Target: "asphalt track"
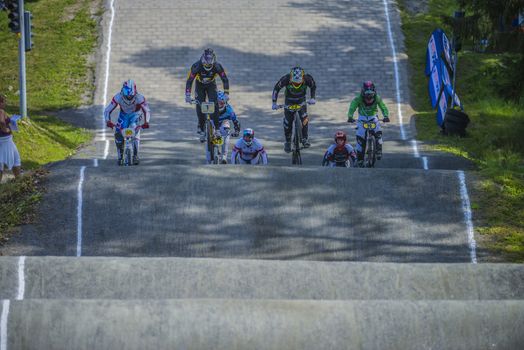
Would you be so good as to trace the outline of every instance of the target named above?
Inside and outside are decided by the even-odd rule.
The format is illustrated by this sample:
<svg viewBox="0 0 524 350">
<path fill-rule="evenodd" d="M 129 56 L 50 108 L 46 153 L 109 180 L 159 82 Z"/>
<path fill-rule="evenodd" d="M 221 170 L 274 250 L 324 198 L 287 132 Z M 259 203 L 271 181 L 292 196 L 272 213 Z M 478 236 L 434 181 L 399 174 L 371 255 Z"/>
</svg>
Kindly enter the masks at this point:
<svg viewBox="0 0 524 350">
<path fill-rule="evenodd" d="M 95 101 L 83 123 L 95 124 L 96 140 L 73 158 L 50 167 L 46 194 L 38 212 L 39 222 L 22 227 L 0 251 L 12 257 L 0 258 L 1 349 L 264 349 L 521 349 L 524 339 L 523 268 L 519 265 L 471 265 L 472 256 L 490 257 L 482 248 L 472 249 L 457 170 L 472 170 L 471 164 L 411 142 L 417 136 L 410 119 L 407 57 L 404 52 L 399 13 L 393 1 L 298 0 L 179 2 L 168 0 L 115 0 L 114 22 L 107 0 L 98 58 Z M 244 127 L 253 127 L 269 153 L 270 167 L 204 166 L 203 146 L 197 141 L 195 110 L 183 102 L 186 71 L 206 47 L 213 47 L 231 78 L 231 101 Z M 354 126 L 345 123 L 348 103 L 358 91 L 362 80 L 374 80 L 391 113 L 392 124 L 384 125 L 384 156 L 375 169 L 329 169 L 318 166 L 335 130 L 345 130 L 353 143 Z M 317 105 L 309 107 L 311 148 L 303 152 L 304 167 L 290 167 L 290 156 L 283 152 L 282 114 L 270 110 L 272 85 L 298 63 L 318 81 Z M 101 110 L 125 79 L 135 78 L 139 91 L 147 97 L 152 111 L 151 129 L 143 131 L 140 167 L 117 168 L 111 130 L 102 131 Z M 111 56 L 106 50 L 111 22 Z M 195 30 L 207 18 L 205 30 Z M 466 173 L 466 185 L 470 185 L 471 173 Z M 393 55 L 389 34 L 396 47 Z"/>
</svg>

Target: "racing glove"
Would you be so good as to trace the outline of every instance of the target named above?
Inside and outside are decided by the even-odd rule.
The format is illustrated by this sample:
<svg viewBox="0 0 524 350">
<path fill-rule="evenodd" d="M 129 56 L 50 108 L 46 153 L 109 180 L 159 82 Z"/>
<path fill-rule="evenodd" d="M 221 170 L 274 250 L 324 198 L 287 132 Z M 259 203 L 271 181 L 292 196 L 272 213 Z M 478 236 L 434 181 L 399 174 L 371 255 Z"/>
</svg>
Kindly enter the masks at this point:
<svg viewBox="0 0 524 350">
<path fill-rule="evenodd" d="M 312 98 L 308 100 L 307 103 L 311 105 L 312 105 L 316 104 L 316 100 Z"/>
<path fill-rule="evenodd" d="M 391 122 L 390 121 L 390 120 L 388 116 L 384 116 L 383 121 L 385 123 Z"/>
<path fill-rule="evenodd" d="M 355 121 L 356 120 L 352 117 L 348 117 L 347 122 L 350 123 L 354 123 Z"/>
<path fill-rule="evenodd" d="M 147 129 L 149 128 L 149 124 L 148 122 L 144 122 L 141 127 L 143 129 Z"/>
<path fill-rule="evenodd" d="M 187 103 L 191 103 L 191 95 L 190 93 L 186 93 L 185 98 L 185 102 Z"/>
<path fill-rule="evenodd" d="M 115 125 L 111 120 L 107 120 L 106 125 L 107 127 L 112 129 L 116 126 Z"/>
<path fill-rule="evenodd" d="M 276 102 L 277 101 L 273 102 L 272 106 L 272 110 L 277 110 L 278 108 L 278 104 L 277 106 Z"/>
</svg>

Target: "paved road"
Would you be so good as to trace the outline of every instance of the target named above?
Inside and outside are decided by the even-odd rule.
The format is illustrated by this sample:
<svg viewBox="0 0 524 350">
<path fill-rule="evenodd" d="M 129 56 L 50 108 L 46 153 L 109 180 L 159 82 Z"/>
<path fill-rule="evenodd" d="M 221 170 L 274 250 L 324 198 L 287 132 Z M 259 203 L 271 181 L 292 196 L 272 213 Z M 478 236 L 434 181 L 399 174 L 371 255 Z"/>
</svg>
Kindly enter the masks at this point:
<svg viewBox="0 0 524 350">
<path fill-rule="evenodd" d="M 199 2 L 198 6 L 165 0 L 148 2 L 148 22 L 143 20 L 144 1 L 116 1 L 109 71 L 108 100 L 126 78 L 134 78 L 140 91 L 149 99 L 152 111 L 152 128 L 143 133 L 142 166 L 124 170 L 115 166 L 114 146 L 111 141 L 109 158 L 94 168 L 89 158 L 102 156 L 105 143 L 100 140 L 73 159 L 55 167 L 50 178 L 49 192 L 41 208 L 41 223 L 26 228 L 2 250 L 5 255 L 75 255 L 77 251 L 77 194 L 80 165 L 87 165 L 83 187 L 82 234 L 82 255 L 228 257 L 329 260 L 413 261 L 470 261 L 456 172 L 450 171 L 422 171 L 422 159 L 413 157 L 412 144 L 401 137 L 391 50 L 387 30 L 383 2 L 378 0 L 364 3 L 341 1 L 272 1 L 260 2 L 230 1 Z M 228 72 L 231 82 L 231 101 L 238 112 L 243 127 L 253 127 L 266 146 L 272 167 L 265 169 L 247 169 L 203 166 L 203 148 L 196 138 L 196 117 L 194 109 L 183 101 L 187 69 L 207 46 L 214 48 Z M 353 127 L 345 123 L 348 104 L 364 79 L 374 80 L 391 113 L 392 124 L 385 126 L 385 157 L 376 170 L 364 169 L 321 169 L 318 165 L 335 129 L 342 128 L 353 135 Z M 303 154 L 307 168 L 300 170 L 289 169 L 289 156 L 283 152 L 282 113 L 270 111 L 272 88 L 277 79 L 297 63 L 317 78 L 319 104 L 310 108 L 312 148 Z M 406 138 L 410 138 L 408 97 L 405 55 L 399 53 L 401 107 Z M 462 169 L 464 164 L 449 156 L 425 153 L 432 169 Z M 403 48 L 398 14 L 394 5 L 388 4 L 397 51 Z M 96 104 L 103 102 L 103 79 L 99 79 Z M 99 76 L 103 76 L 104 58 L 101 54 Z M 132 43 L 129 36 L 131 22 L 133 26 Z M 206 26 L 195 25 L 206 19 Z M 102 105 L 92 108 L 101 112 Z"/>
</svg>

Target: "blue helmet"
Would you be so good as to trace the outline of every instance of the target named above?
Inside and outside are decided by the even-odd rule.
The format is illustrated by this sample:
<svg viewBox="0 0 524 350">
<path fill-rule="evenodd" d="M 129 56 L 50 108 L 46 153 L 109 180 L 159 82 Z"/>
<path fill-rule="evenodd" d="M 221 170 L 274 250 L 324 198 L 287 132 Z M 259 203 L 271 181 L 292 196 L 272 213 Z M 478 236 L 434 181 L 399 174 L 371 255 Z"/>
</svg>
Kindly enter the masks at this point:
<svg viewBox="0 0 524 350">
<path fill-rule="evenodd" d="M 226 107 L 227 103 L 229 99 L 228 95 L 226 94 L 222 91 L 218 91 L 217 94 L 217 100 L 219 108 L 219 109 L 222 113 Z"/>
<path fill-rule="evenodd" d="M 123 84 L 121 91 L 122 97 L 123 97 L 128 101 L 133 101 L 137 93 L 136 85 L 134 81 L 135 80 L 130 79 L 126 81 Z"/>
</svg>

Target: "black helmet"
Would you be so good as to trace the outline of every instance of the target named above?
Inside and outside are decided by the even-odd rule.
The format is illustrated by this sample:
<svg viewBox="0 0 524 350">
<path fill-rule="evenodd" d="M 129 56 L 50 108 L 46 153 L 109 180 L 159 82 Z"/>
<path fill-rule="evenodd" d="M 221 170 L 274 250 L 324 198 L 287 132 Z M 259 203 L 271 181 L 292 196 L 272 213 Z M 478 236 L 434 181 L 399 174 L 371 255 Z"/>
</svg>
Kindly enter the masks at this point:
<svg viewBox="0 0 524 350">
<path fill-rule="evenodd" d="M 376 94 L 375 84 L 371 81 L 364 81 L 362 85 L 361 94 L 362 98 L 363 98 L 366 105 L 370 105 L 374 103 Z"/>
<path fill-rule="evenodd" d="M 216 61 L 216 56 L 213 50 L 209 48 L 208 48 L 204 50 L 204 52 L 201 57 L 201 62 L 205 70 L 209 71 L 210 70 L 211 70 Z"/>
</svg>

